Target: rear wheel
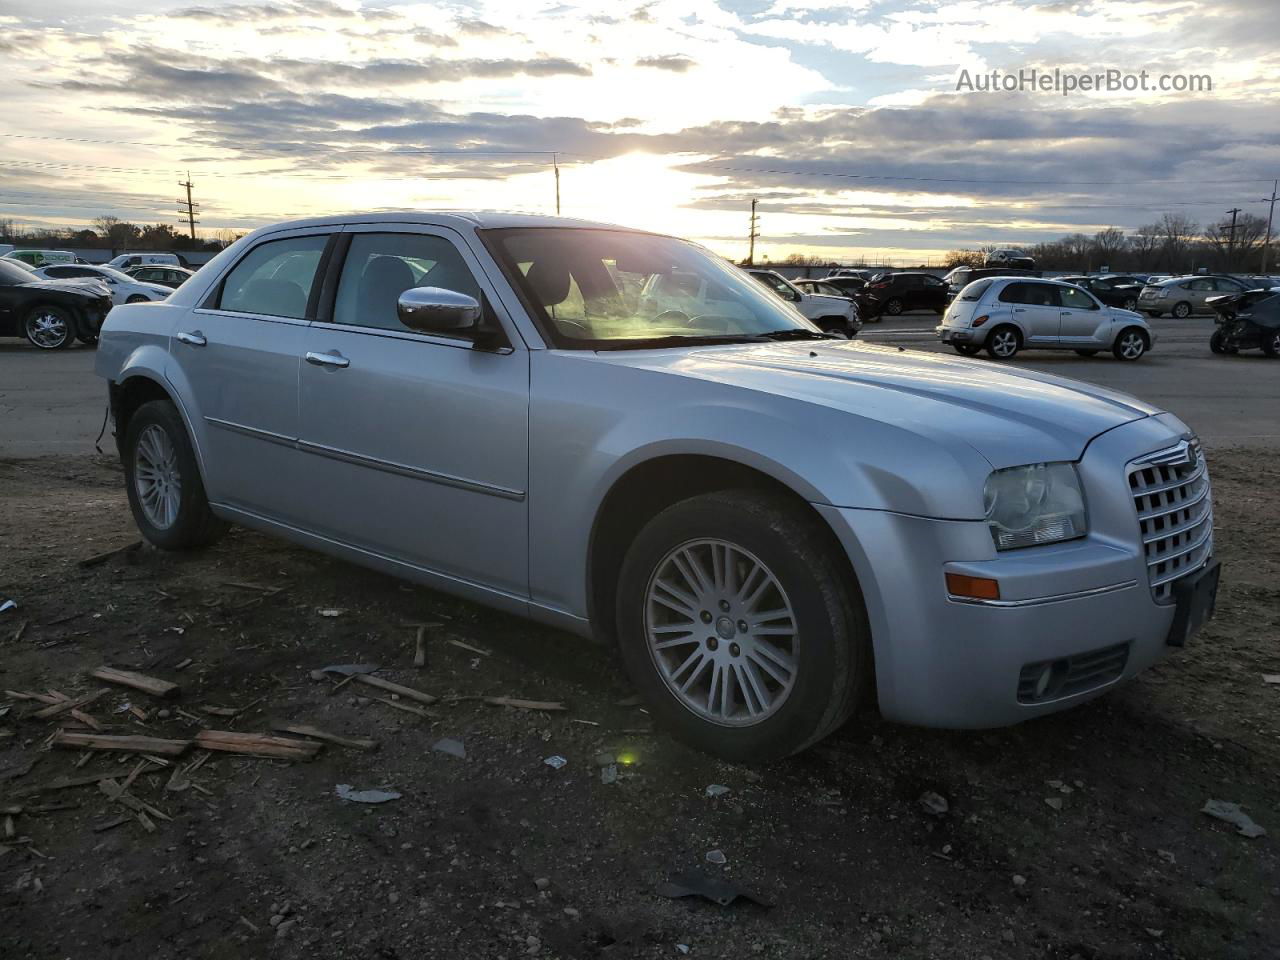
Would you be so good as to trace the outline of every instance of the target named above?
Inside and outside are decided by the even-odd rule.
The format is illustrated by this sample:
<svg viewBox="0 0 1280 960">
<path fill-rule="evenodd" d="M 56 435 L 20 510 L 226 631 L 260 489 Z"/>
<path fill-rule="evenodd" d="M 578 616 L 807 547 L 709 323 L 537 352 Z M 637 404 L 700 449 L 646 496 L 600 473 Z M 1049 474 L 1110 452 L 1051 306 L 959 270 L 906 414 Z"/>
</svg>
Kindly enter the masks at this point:
<svg viewBox="0 0 1280 960">
<path fill-rule="evenodd" d="M 126 304 L 132 304 L 149 302 L 148 298 L 142 295 L 130 295 L 126 300 Z"/>
<path fill-rule="evenodd" d="M 869 632 L 861 597 L 820 524 L 805 508 L 775 495 L 744 489 L 710 493 L 679 502 L 654 517 L 635 539 L 623 563 L 619 582 L 618 631 L 622 660 L 654 716 L 677 737 L 705 751 L 735 761 L 765 761 L 793 754 L 834 730 L 856 709 L 871 676 Z"/>
<path fill-rule="evenodd" d="M 1190 316 L 1192 312 L 1192 305 L 1188 302 L 1183 301 L 1178 303 L 1173 307 L 1172 314 L 1175 318 L 1184 319 Z"/>
<path fill-rule="evenodd" d="M 65 349 L 75 341 L 75 319 L 66 308 L 54 305 L 38 305 L 29 311 L 23 321 L 23 332 L 30 343 L 37 348 L 46 350 Z"/>
<path fill-rule="evenodd" d="M 1211 352 L 1215 354 L 1223 354 L 1227 353 L 1226 336 L 1223 330 L 1219 328 L 1212 334 L 1209 344 Z"/>
<path fill-rule="evenodd" d="M 1094 357 L 1099 351 L 1095 349 L 1076 349 L 1074 352 L 1078 355 L 1084 357 Z"/>
<path fill-rule="evenodd" d="M 884 312 L 892 316 L 898 316 L 903 312 L 904 306 L 903 301 L 899 298 L 894 297 L 888 300 L 885 305 Z"/>
<path fill-rule="evenodd" d="M 1120 333 L 1113 346 L 1113 354 L 1118 360 L 1127 361 L 1136 361 L 1144 355 L 1149 346 L 1148 338 L 1145 332 L 1137 328 L 1127 328 Z"/>
<path fill-rule="evenodd" d="M 992 359 L 1003 360 L 1012 359 L 1022 347 L 1022 338 L 1018 329 L 1011 325 L 1004 325 L 995 328 L 988 337 L 986 344 L 987 353 Z"/>
<path fill-rule="evenodd" d="M 148 541 L 163 549 L 180 550 L 206 545 L 217 540 L 227 529 L 226 523 L 216 518 L 210 510 L 192 446 L 181 418 L 172 404 L 163 399 L 144 403 L 129 419 L 122 454 L 129 503 L 139 530 Z"/>
<path fill-rule="evenodd" d="M 1264 335 L 1261 344 L 1262 351 L 1269 357 L 1274 358 L 1280 356 L 1280 330 L 1274 330 Z"/>
</svg>

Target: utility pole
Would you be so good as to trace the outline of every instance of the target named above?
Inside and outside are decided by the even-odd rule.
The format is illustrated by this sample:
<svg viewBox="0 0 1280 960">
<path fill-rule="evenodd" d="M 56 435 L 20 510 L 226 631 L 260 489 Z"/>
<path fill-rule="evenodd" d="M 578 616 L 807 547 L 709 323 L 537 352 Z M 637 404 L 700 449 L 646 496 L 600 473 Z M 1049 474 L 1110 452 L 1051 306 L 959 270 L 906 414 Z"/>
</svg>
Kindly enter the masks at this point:
<svg viewBox="0 0 1280 960">
<path fill-rule="evenodd" d="M 1229 274 L 1234 264 L 1234 250 L 1237 215 L 1242 212 L 1240 208 L 1233 208 L 1227 212 L 1231 215 L 1230 231 L 1229 235 L 1226 271 Z"/>
<path fill-rule="evenodd" d="M 184 207 L 190 233 L 190 238 L 194 242 L 196 238 L 195 227 L 197 221 L 195 217 L 196 209 L 200 204 L 193 202 L 192 195 L 193 185 L 188 171 L 187 180 L 177 184 L 186 189 L 186 199 L 179 198 L 176 202 Z"/>
<path fill-rule="evenodd" d="M 1269 253 L 1269 247 L 1271 236 L 1275 205 L 1277 198 L 1277 187 L 1280 187 L 1280 179 L 1273 182 L 1273 190 L 1271 196 L 1263 199 L 1269 202 L 1270 206 L 1266 233 L 1264 241 L 1261 266 L 1261 271 L 1264 276 L 1267 272 Z"/>
<path fill-rule="evenodd" d="M 747 259 L 747 265 L 750 266 L 754 265 L 754 254 L 755 242 L 759 235 L 758 230 L 757 199 L 752 199 L 751 204 L 751 214 L 749 224 L 749 251 Z"/>
<path fill-rule="evenodd" d="M 560 171 L 558 165 L 558 157 L 556 152 L 552 153 L 555 184 L 555 191 L 556 213 L 558 217 L 561 213 L 560 182 Z"/>
</svg>

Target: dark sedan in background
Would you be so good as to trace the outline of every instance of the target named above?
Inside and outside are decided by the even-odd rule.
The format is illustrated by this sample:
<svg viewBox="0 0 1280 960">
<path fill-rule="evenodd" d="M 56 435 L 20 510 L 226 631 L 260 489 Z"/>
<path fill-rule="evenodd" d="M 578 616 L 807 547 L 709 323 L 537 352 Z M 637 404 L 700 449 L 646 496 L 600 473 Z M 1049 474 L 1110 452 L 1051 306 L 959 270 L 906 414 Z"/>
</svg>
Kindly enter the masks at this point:
<svg viewBox="0 0 1280 960">
<path fill-rule="evenodd" d="M 0 336 L 24 337 L 39 349 L 59 349 L 69 347 L 77 338 L 86 343 L 95 343 L 102 323 L 112 305 L 111 296 L 98 286 L 88 286 L 70 282 L 42 280 L 26 269 L 0 259 Z"/>
<path fill-rule="evenodd" d="M 1071 275 L 1054 278 L 1063 282 L 1074 284 L 1091 293 L 1099 300 L 1106 305 L 1133 311 L 1137 310 L 1138 301 L 1144 282 L 1136 277 L 1124 275 L 1094 277 L 1079 275 Z"/>
<path fill-rule="evenodd" d="M 152 265 L 141 265 L 128 268 L 124 272 L 136 280 L 143 282 L 160 284 L 175 289 L 179 287 L 189 278 L 194 275 L 194 271 L 185 268 L 166 265 Z"/>
<path fill-rule="evenodd" d="M 880 274 L 869 281 L 856 298 L 860 311 L 866 319 L 886 314 L 892 317 L 911 310 L 928 309 L 940 315 L 944 313 L 948 302 L 948 285 L 930 273 L 904 272 Z"/>
</svg>

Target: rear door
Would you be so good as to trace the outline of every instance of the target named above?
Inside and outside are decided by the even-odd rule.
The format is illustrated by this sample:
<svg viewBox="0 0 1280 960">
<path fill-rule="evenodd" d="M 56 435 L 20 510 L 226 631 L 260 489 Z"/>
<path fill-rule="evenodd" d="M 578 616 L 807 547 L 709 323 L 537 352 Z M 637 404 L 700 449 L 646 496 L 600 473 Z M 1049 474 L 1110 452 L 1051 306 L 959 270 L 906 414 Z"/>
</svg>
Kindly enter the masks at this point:
<svg viewBox="0 0 1280 960">
<path fill-rule="evenodd" d="M 1028 281 L 1019 281 L 1007 285 L 1000 293 L 999 300 L 1009 305 L 1014 319 L 1022 329 L 1025 345 L 1055 345 L 1059 342 L 1060 310 L 1056 286 Z"/>
<path fill-rule="evenodd" d="M 456 580 L 481 585 L 524 600 L 528 595 L 527 524 L 529 373 L 528 352 L 499 307 L 493 287 L 460 235 L 449 229 L 403 224 L 349 226 L 330 270 L 332 289 L 319 321 L 307 333 L 301 375 L 301 451 L 305 459 L 311 529 L 345 544 Z M 404 289 L 426 286 L 440 287 L 483 299 L 513 346 L 478 350 L 469 338 L 423 334 L 407 328 L 398 320 L 397 301 Z"/>
<path fill-rule="evenodd" d="M 315 282 L 333 229 L 313 229 L 272 235 L 247 251 L 199 307 L 180 319 L 170 343 L 170 379 L 179 383 L 179 395 L 191 399 L 187 413 L 205 469 L 205 481 L 210 500 L 267 519 L 293 524 L 304 522 L 298 449 L 298 373 L 305 347 L 305 334 L 317 291 Z"/>
</svg>

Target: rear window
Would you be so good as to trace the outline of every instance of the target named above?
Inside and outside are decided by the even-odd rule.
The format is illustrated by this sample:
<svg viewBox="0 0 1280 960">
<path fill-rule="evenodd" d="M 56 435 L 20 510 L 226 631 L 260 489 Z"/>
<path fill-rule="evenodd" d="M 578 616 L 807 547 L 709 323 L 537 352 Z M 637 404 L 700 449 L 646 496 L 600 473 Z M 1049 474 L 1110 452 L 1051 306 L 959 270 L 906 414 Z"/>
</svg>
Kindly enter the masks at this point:
<svg viewBox="0 0 1280 960">
<path fill-rule="evenodd" d="M 975 281 L 964 287 L 958 298 L 965 301 L 975 302 L 981 299 L 994 281 L 990 278 Z"/>
</svg>

